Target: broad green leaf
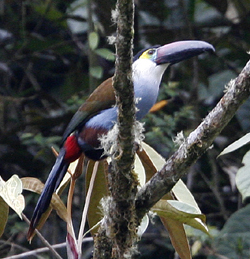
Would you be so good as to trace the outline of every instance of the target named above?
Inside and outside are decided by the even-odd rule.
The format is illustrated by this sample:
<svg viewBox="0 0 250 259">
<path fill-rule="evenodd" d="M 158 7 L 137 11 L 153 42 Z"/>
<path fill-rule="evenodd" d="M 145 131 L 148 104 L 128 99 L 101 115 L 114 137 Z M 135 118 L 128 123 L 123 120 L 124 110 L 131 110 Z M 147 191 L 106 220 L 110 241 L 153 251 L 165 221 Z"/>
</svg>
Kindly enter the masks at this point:
<svg viewBox="0 0 250 259">
<path fill-rule="evenodd" d="M 68 171 L 65 175 L 62 181 L 57 189 L 56 193 L 58 194 L 58 193 L 60 194 L 68 184 L 71 178 L 74 173 L 78 163 L 79 159 L 75 160 L 74 162 L 70 163 L 68 170 Z"/>
<path fill-rule="evenodd" d="M 150 180 L 153 175 L 157 172 L 157 170 L 156 168 L 145 149 L 137 150 L 137 154 L 139 158 L 143 165 L 145 171 L 146 177 L 146 182 Z"/>
<path fill-rule="evenodd" d="M 0 197 L 0 238 L 4 232 L 5 227 L 8 219 L 9 209 L 9 208 L 8 204 L 4 201 L 2 197 Z"/>
<path fill-rule="evenodd" d="M 236 185 L 242 196 L 242 198 L 243 200 L 250 196 L 250 151 L 248 151 L 244 156 L 242 162 L 244 164 L 238 171 L 236 175 Z"/>
<path fill-rule="evenodd" d="M 152 209 L 161 217 L 165 217 L 182 223 L 187 224 L 193 227 L 201 230 L 206 233 L 209 233 L 205 224 L 205 216 L 201 212 L 193 196 L 184 183 L 180 179 L 174 187 L 171 192 L 165 195 L 163 200 L 159 201 Z M 145 168 L 146 164 L 146 168 L 149 169 L 149 173 L 152 177 L 154 173 L 162 168 L 165 163 L 165 159 L 164 159 L 153 149 L 148 145 L 142 142 L 142 146 L 145 152 L 137 152 L 142 161 Z M 176 227 L 179 228 L 181 234 L 183 226 L 177 223 Z M 172 200 L 171 193 L 173 193 L 175 197 L 178 201 Z M 161 203 L 162 209 L 158 208 L 158 213 L 155 209 Z M 171 237 L 171 240 L 175 241 L 175 237 Z M 148 178 L 148 170 L 146 171 Z M 183 243 L 185 238 L 183 236 Z M 175 246 L 174 242 L 172 246 Z M 165 201 L 168 200 L 168 203 Z"/>
<path fill-rule="evenodd" d="M 172 206 L 180 211 L 182 211 L 186 213 L 191 214 L 198 217 L 199 218 L 204 222 L 205 222 L 205 215 L 200 213 L 200 210 L 193 206 L 183 202 L 175 200 L 169 200 L 168 203 Z"/>
<path fill-rule="evenodd" d="M 216 247 L 216 253 L 221 255 L 221 258 L 234 259 L 238 258 L 243 259 L 250 259 L 250 249 L 249 251 L 250 243 L 250 225 L 249 223 L 250 207 L 249 203 L 247 206 L 239 210 L 230 216 L 230 217 L 227 221 L 217 237 L 215 237 L 213 247 Z M 212 255 L 209 259 L 215 258 Z"/>
<path fill-rule="evenodd" d="M 146 181 L 146 174 L 145 169 L 143 163 L 138 155 L 139 154 L 136 154 L 135 159 L 135 166 L 134 170 L 135 172 L 138 176 L 139 181 L 140 185 L 141 186 L 145 185 Z M 138 230 L 137 232 L 138 236 L 142 236 L 146 230 L 148 226 L 149 222 L 149 219 L 147 215 L 145 215 L 142 220 L 140 226 L 139 224 Z"/>
<path fill-rule="evenodd" d="M 249 143 L 250 141 L 250 133 L 247 133 L 247 134 L 231 144 L 227 147 L 220 153 L 218 157 L 220 156 L 234 151 Z"/>
<path fill-rule="evenodd" d="M 193 196 L 182 180 L 179 180 L 173 188 L 172 191 L 177 199 L 192 206 L 196 208 L 197 211 L 200 211 L 197 213 L 201 213 L 197 203 L 196 202 Z M 149 159 L 151 159 L 151 161 L 157 170 L 160 170 L 163 166 L 165 163 L 165 159 L 159 154 L 151 147 L 145 143 L 143 141 L 142 146 L 143 148 L 147 154 Z M 154 171 L 152 175 L 155 173 Z M 146 163 L 149 164 L 151 163 Z"/>
<path fill-rule="evenodd" d="M 142 236 L 147 229 L 149 223 L 149 219 L 148 215 L 145 215 L 142 220 L 141 223 L 138 228 L 137 234 L 140 238 Z"/>
<path fill-rule="evenodd" d="M 9 180 L 5 182 L 0 176 L 0 195 L 7 204 L 18 214 L 20 218 L 22 218 L 21 214 L 25 206 L 25 201 L 23 195 L 21 195 L 23 189 L 22 182 L 18 176 L 17 175 L 13 175 Z"/>
<path fill-rule="evenodd" d="M 100 49 L 96 49 L 95 52 L 98 55 L 102 57 L 107 60 L 113 61 L 115 60 L 115 56 L 113 52 L 106 48 L 98 48 Z"/>
<path fill-rule="evenodd" d="M 178 254 L 181 259 L 191 259 L 191 255 L 189 246 L 187 238 L 183 224 L 181 222 L 168 218 L 160 217 L 162 222 L 164 226 L 167 230 L 169 234 L 171 241 L 172 244 Z"/>
<path fill-rule="evenodd" d="M 36 228 L 41 229 L 49 216 L 52 210 L 52 208 L 55 209 L 59 217 L 61 217 L 65 222 L 69 222 L 68 217 L 67 210 L 64 204 L 60 198 L 55 192 L 52 196 L 51 204 L 47 210 L 42 216 Z M 40 194 L 41 194 L 42 191 L 44 187 L 44 185 L 41 181 L 36 178 L 30 177 L 25 177 L 21 179 L 23 184 L 23 189 Z M 35 234 L 35 231 L 29 238 L 31 241 Z"/>
<path fill-rule="evenodd" d="M 78 21 L 78 19 L 70 19 L 72 18 L 67 19 L 67 23 L 70 30 L 75 34 L 82 33 L 87 31 L 89 27 L 87 23 L 87 19 L 88 15 L 86 4 L 87 6 L 87 0 L 73 0 L 75 1 L 70 1 L 72 2 L 68 7 L 66 11 L 67 14 L 74 17 L 80 17 L 82 21 Z"/>
<path fill-rule="evenodd" d="M 157 213 L 160 217 L 169 218 L 191 226 L 200 230 L 206 233 L 208 233 L 207 227 L 204 223 L 205 219 L 205 215 L 199 213 L 196 209 L 196 208 L 184 203 L 177 201 L 171 200 L 165 201 L 167 200 L 161 200 L 155 204 L 152 209 L 155 213 Z"/>
<path fill-rule="evenodd" d="M 103 197 L 107 196 L 108 192 L 106 179 L 105 175 L 105 171 L 108 170 L 108 166 L 106 160 L 102 160 L 104 161 L 99 161 L 98 171 L 97 172 L 95 180 L 91 197 L 87 216 L 88 218 L 89 227 L 91 228 L 94 226 L 101 220 L 102 216 L 100 201 Z M 86 193 L 89 186 L 90 181 L 95 162 L 96 161 L 89 160 L 88 165 L 86 173 Z M 91 232 L 92 236 L 95 233 L 97 229 L 93 229 Z"/>
<path fill-rule="evenodd" d="M 91 32 L 88 36 L 88 38 L 89 46 L 91 50 L 95 50 L 97 47 L 99 43 L 99 35 L 95 32 Z"/>
<path fill-rule="evenodd" d="M 93 66 L 95 67 L 90 67 L 90 72 L 91 76 L 98 79 L 102 78 L 103 74 L 103 68 L 100 66 Z"/>
<path fill-rule="evenodd" d="M 37 4 L 35 2 L 34 7 L 35 11 L 48 20 L 53 21 L 57 21 L 61 25 L 66 28 L 67 26 L 67 24 L 64 18 L 64 13 L 60 12 L 55 6 L 51 5 L 50 5 L 48 9 L 48 2 L 44 3 L 44 4 L 40 2 L 41 3 Z"/>
<path fill-rule="evenodd" d="M 150 180 L 153 175 L 157 172 L 157 168 L 156 167 L 151 159 L 152 156 L 158 157 L 159 155 L 157 152 L 145 143 L 144 142 L 142 143 L 143 147 L 147 148 L 148 154 L 144 148 L 142 150 L 138 150 L 137 153 L 138 156 L 142 163 L 145 170 L 146 182 Z M 167 200 L 172 198 L 171 192 L 164 195 L 163 199 Z M 160 159 L 164 159 L 160 156 Z M 149 155 L 150 153 L 151 157 Z"/>
<path fill-rule="evenodd" d="M 105 175 L 108 174 L 104 171 L 108 170 L 108 165 L 106 161 L 99 161 L 98 171 L 96 176 L 94 185 L 92 193 L 89 207 L 88 212 L 88 221 L 90 228 L 96 226 L 98 222 L 102 219 L 102 214 L 100 206 L 100 200 L 104 197 L 108 195 L 108 190 L 107 186 L 106 177 Z M 135 169 L 134 171 L 138 174 L 138 178 L 141 185 L 145 185 L 145 171 L 140 160 L 136 156 L 135 163 Z M 90 160 L 88 164 L 86 176 L 86 188 L 88 189 L 89 184 L 95 162 L 91 160 Z M 148 216 L 145 216 L 142 221 L 141 225 L 139 227 L 138 231 L 138 235 L 142 235 L 145 231 L 148 225 L 149 221 Z M 96 233 L 97 228 L 93 228 L 90 232 L 93 234 Z"/>
<path fill-rule="evenodd" d="M 195 208 L 197 212 L 197 213 L 201 213 L 201 212 L 198 205 L 195 200 L 192 194 L 187 187 L 183 182 L 182 180 L 179 180 L 173 188 L 172 190 L 174 194 L 178 201 L 180 201 L 189 205 Z"/>
<path fill-rule="evenodd" d="M 202 241 L 200 240 L 195 240 L 193 244 L 192 243 L 191 252 L 193 256 L 198 255 L 199 251 L 202 249 L 203 245 Z"/>
<path fill-rule="evenodd" d="M 160 170 L 166 162 L 166 160 L 151 147 L 147 144 L 144 142 L 142 142 L 142 147 L 146 152 L 150 158 L 157 170 Z"/>
<path fill-rule="evenodd" d="M 42 191 L 44 187 L 44 185 L 39 179 L 31 177 L 24 177 L 21 179 L 23 184 L 23 188 L 26 190 L 40 194 L 41 194 Z M 55 192 L 52 196 L 51 203 L 50 207 L 51 206 L 54 210 L 55 209 L 59 217 L 60 217 L 66 222 L 68 221 L 67 210 L 64 204 L 60 198 Z"/>
<path fill-rule="evenodd" d="M 135 172 L 138 176 L 139 181 L 140 185 L 141 186 L 145 185 L 146 179 L 146 177 L 145 170 L 141 161 L 138 156 L 137 154 L 135 157 L 135 162 L 134 166 L 135 166 L 134 170 Z"/>
</svg>

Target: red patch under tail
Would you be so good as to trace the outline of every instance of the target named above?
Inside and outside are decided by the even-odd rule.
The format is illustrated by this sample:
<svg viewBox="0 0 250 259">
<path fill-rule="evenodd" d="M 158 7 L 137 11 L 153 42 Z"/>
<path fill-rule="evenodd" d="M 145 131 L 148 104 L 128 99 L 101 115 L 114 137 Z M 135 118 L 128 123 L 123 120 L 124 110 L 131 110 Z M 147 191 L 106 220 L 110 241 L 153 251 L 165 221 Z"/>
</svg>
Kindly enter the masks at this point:
<svg viewBox="0 0 250 259">
<path fill-rule="evenodd" d="M 64 158 L 68 163 L 70 163 L 74 161 L 79 158 L 82 152 L 80 147 L 79 146 L 75 135 L 70 135 L 65 142 L 64 147 L 64 148 L 66 152 Z"/>
</svg>

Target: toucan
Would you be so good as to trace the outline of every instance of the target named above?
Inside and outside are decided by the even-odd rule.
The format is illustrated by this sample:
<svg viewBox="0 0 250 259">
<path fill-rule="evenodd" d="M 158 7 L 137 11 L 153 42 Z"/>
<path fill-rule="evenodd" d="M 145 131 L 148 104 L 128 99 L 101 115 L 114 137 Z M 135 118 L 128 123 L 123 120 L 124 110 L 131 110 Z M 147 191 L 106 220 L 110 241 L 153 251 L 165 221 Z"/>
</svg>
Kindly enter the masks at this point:
<svg viewBox="0 0 250 259">
<path fill-rule="evenodd" d="M 47 209 L 50 203 L 53 193 L 57 189 L 65 174 L 71 162 L 75 161 L 83 153 L 88 158 L 94 160 L 100 160 L 106 157 L 103 153 L 103 149 L 100 145 L 100 137 L 112 129 L 117 119 L 117 113 L 116 100 L 114 90 L 112 86 L 112 78 L 109 78 L 98 87 L 94 91 L 81 106 L 72 118 L 67 127 L 62 138 L 62 145 L 54 165 L 50 173 L 33 213 L 28 234 L 30 237 L 38 224 L 42 215 Z M 161 46 L 155 46 L 141 50 L 134 57 L 132 67 L 132 78 L 134 86 L 134 95 L 136 102 L 136 119 L 140 120 L 148 113 L 150 109 L 156 102 L 162 77 L 166 69 L 171 65 L 206 52 L 214 52 L 214 47 L 208 42 L 193 40 L 175 42 Z"/>
</svg>

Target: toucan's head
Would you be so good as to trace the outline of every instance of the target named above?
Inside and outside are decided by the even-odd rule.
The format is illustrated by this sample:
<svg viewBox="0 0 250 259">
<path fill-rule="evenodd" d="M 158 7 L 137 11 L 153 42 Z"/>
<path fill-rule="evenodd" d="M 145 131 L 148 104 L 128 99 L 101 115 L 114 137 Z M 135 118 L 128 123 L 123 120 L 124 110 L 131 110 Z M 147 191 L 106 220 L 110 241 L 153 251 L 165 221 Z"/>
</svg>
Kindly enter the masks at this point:
<svg viewBox="0 0 250 259">
<path fill-rule="evenodd" d="M 138 59 L 147 59 L 152 61 L 157 65 L 167 64 L 171 65 L 177 63 L 181 61 L 201 54 L 205 52 L 215 52 L 214 47 L 210 44 L 206 42 L 202 41 L 189 40 L 187 41 L 181 41 L 175 42 L 161 46 L 157 45 L 149 48 L 144 49 L 137 53 L 134 57 L 134 62 Z"/>
<path fill-rule="evenodd" d="M 154 81 L 157 86 L 161 83 L 160 82 L 163 74 L 167 67 L 174 64 L 187 59 L 201 54 L 205 52 L 215 52 L 214 47 L 210 44 L 206 42 L 202 41 L 189 40 L 187 41 L 181 41 L 175 42 L 161 46 L 155 46 L 148 48 L 144 49 L 139 52 L 134 56 L 133 68 L 133 72 L 134 84 L 139 85 L 143 81 L 144 86 L 146 82 L 152 84 Z"/>
</svg>

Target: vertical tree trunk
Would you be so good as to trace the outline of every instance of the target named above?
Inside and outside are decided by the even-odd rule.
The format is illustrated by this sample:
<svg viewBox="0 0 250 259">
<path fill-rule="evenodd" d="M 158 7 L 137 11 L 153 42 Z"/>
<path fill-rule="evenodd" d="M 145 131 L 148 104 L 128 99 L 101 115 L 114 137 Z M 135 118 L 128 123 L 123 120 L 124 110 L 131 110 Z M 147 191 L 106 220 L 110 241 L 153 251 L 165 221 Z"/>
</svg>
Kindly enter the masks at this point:
<svg viewBox="0 0 250 259">
<path fill-rule="evenodd" d="M 109 183 L 110 197 L 107 201 L 108 212 L 95 240 L 94 258 L 124 258 L 131 255 L 132 248 L 135 244 L 136 236 L 135 203 L 135 198 L 137 191 L 137 186 L 138 182 L 136 176 L 133 172 L 134 156 L 135 152 L 134 143 L 134 129 L 135 115 L 134 92 L 132 78 L 132 61 L 133 57 L 132 50 L 134 29 L 133 31 L 134 17 L 134 5 L 133 0 L 118 0 L 116 9 L 113 13 L 113 18 L 117 23 L 116 50 L 116 69 L 113 81 L 113 86 L 116 92 L 117 102 L 119 112 L 117 125 L 118 123 L 117 147 L 112 158 L 112 164 L 110 168 L 108 179 Z"/>
</svg>

